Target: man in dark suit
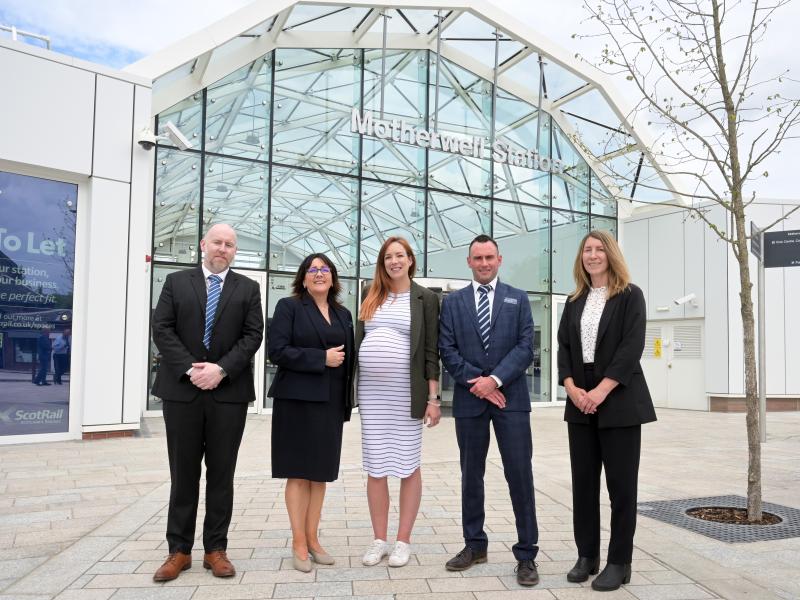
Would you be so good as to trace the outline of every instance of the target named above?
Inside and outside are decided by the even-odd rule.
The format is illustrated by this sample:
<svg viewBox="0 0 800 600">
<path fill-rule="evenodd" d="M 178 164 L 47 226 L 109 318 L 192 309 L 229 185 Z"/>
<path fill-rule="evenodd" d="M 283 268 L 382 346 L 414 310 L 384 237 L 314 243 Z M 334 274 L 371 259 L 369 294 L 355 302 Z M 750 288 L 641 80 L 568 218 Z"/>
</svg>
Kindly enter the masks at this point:
<svg viewBox="0 0 800 600">
<path fill-rule="evenodd" d="M 238 451 L 244 429 L 248 403 L 256 399 L 251 362 L 263 339 L 263 312 L 257 283 L 228 269 L 237 251 L 236 233 L 229 225 L 219 224 L 210 228 L 199 245 L 205 256 L 199 268 L 168 274 L 153 316 L 153 339 L 162 356 L 152 393 L 162 399 L 171 477 L 171 488 L 166 536 L 170 555 L 154 575 L 154 581 L 169 581 L 190 567 L 199 495 L 199 483 L 203 458 L 206 465 L 206 514 L 203 526 L 204 566 L 218 577 L 232 577 L 236 571 L 226 555 L 227 534 L 232 514 L 234 474 Z"/>
<path fill-rule="evenodd" d="M 474 278 L 470 285 L 444 298 L 440 320 L 439 347 L 443 364 L 455 381 L 453 405 L 462 476 L 462 524 L 466 547 L 446 564 L 447 570 L 460 571 L 487 560 L 488 537 L 484 530 L 484 472 L 490 437 L 490 421 L 493 426 L 509 488 L 518 536 L 513 552 L 517 562 L 517 582 L 530 587 L 539 581 L 535 558 L 538 551 L 538 529 L 536 520 L 532 468 L 532 440 L 530 424 L 530 400 L 524 375 L 533 360 L 533 320 L 526 292 L 499 282 L 497 275 L 502 259 L 495 241 L 487 235 L 480 235 L 471 242 L 467 261 Z"/>
</svg>

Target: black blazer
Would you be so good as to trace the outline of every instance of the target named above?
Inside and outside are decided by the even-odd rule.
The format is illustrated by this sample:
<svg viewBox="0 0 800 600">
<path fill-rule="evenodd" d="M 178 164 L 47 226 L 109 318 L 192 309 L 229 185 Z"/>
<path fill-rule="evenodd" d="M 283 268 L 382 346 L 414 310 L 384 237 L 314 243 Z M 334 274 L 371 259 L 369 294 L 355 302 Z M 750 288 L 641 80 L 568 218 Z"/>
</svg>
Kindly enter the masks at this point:
<svg viewBox="0 0 800 600">
<path fill-rule="evenodd" d="M 154 342 L 161 354 L 161 361 L 152 390 L 154 395 L 167 400 L 188 402 L 205 392 L 220 402 L 246 403 L 256 400 L 251 361 L 263 339 L 263 317 L 259 286 L 255 281 L 231 271 L 226 275 L 216 313 L 210 348 L 206 349 L 202 342 L 205 326 L 206 285 L 202 268 L 197 268 L 171 273 L 167 277 L 153 315 L 152 330 Z M 204 391 L 193 385 L 186 373 L 194 362 L 212 362 L 222 367 L 228 373 L 215 390 Z"/>
<path fill-rule="evenodd" d="M 631 283 L 627 290 L 607 300 L 600 320 L 595 350 L 594 369 L 598 380 L 607 377 L 620 383 L 597 409 L 598 427 L 603 428 L 630 426 L 656 421 L 656 417 L 652 401 L 643 373 L 640 362 L 645 343 L 646 315 L 645 301 L 641 289 Z M 567 301 L 558 330 L 558 375 L 561 386 L 567 377 L 572 377 L 577 386 L 585 389 L 585 382 L 580 327 L 581 316 L 588 296 L 588 291 L 573 301 Z M 578 410 L 568 398 L 565 409 L 565 421 L 575 423 L 588 423 L 591 418 Z"/>
<path fill-rule="evenodd" d="M 300 298 L 290 297 L 281 299 L 276 306 L 267 336 L 269 358 L 278 368 L 268 392 L 268 397 L 316 402 L 327 402 L 330 398 L 329 368 L 325 365 L 327 347 L 324 342 L 324 336 L 312 317 L 311 311 L 318 311 L 313 299 L 306 293 Z M 353 405 L 354 337 L 352 317 L 349 309 L 330 306 L 329 314 L 332 319 L 338 319 L 346 334 L 345 349 L 345 368 L 347 373 L 345 390 L 346 410 L 345 420 L 349 420 Z"/>
<path fill-rule="evenodd" d="M 418 419 L 423 419 L 426 411 L 429 392 L 428 380 L 439 380 L 440 374 L 438 343 L 439 299 L 434 292 L 412 281 L 410 291 L 410 319 L 411 339 L 410 364 L 411 386 L 411 408 L 410 417 Z M 364 337 L 365 323 L 359 319 L 356 324 L 356 348 L 359 349 Z M 362 294 L 362 303 L 366 296 L 369 288 L 365 288 Z"/>
</svg>

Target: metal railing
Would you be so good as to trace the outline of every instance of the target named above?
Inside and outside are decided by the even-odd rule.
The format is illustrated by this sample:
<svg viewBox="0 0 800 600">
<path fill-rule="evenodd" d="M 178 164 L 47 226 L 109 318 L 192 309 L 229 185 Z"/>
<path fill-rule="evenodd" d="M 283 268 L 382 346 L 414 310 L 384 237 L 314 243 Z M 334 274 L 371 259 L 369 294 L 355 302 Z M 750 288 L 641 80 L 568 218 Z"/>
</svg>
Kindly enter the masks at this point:
<svg viewBox="0 0 800 600">
<path fill-rule="evenodd" d="M 39 40 L 45 42 L 47 50 L 51 50 L 51 41 L 49 37 L 17 29 L 15 26 L 8 26 L 0 24 L 0 31 L 10 32 L 12 40 L 17 41 L 19 37 L 26 38 L 30 38 Z"/>
</svg>

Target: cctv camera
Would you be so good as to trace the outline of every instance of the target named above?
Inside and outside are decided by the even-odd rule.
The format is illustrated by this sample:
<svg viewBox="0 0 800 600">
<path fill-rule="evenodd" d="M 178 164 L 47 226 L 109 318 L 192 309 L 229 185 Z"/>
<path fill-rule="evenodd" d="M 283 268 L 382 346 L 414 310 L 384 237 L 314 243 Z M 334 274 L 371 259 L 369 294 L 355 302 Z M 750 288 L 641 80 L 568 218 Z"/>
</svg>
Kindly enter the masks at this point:
<svg viewBox="0 0 800 600">
<path fill-rule="evenodd" d="M 156 145 L 158 141 L 158 137 L 149 128 L 145 127 L 139 133 L 137 140 L 138 144 L 145 150 L 149 151 Z"/>
<path fill-rule="evenodd" d="M 168 139 L 181 150 L 186 150 L 192 148 L 193 145 L 171 121 L 168 121 L 165 126 Z"/>
<path fill-rule="evenodd" d="M 696 302 L 692 302 L 696 299 L 696 293 L 691 293 L 685 296 L 672 300 L 676 305 L 680 306 L 690 302 L 694 305 L 696 305 Z"/>
</svg>

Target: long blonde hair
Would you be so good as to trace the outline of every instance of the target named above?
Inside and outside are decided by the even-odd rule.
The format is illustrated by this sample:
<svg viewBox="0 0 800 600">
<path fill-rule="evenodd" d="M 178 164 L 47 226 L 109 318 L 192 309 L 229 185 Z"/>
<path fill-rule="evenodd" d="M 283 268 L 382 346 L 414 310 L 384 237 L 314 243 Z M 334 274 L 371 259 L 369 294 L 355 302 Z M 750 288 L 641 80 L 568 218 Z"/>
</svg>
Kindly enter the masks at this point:
<svg viewBox="0 0 800 600">
<path fill-rule="evenodd" d="M 631 281 L 630 275 L 622 252 L 615 238 L 608 232 L 604 230 L 591 230 L 582 240 L 579 245 L 573 268 L 573 274 L 576 284 L 576 288 L 569 297 L 572 302 L 591 288 L 591 278 L 583 266 L 582 255 L 586 241 L 590 238 L 594 238 L 602 243 L 608 263 L 608 285 L 607 298 L 611 298 L 627 289 Z"/>
<path fill-rule="evenodd" d="M 366 321 L 371 320 L 376 311 L 387 299 L 391 285 L 391 279 L 386 269 L 384 262 L 388 247 L 393 243 L 398 242 L 404 249 L 411 262 L 408 271 L 409 278 L 413 278 L 416 271 L 416 260 L 411 246 L 405 238 L 397 236 L 393 236 L 386 239 L 379 251 L 373 280 L 359 312 L 359 320 Z"/>
</svg>

